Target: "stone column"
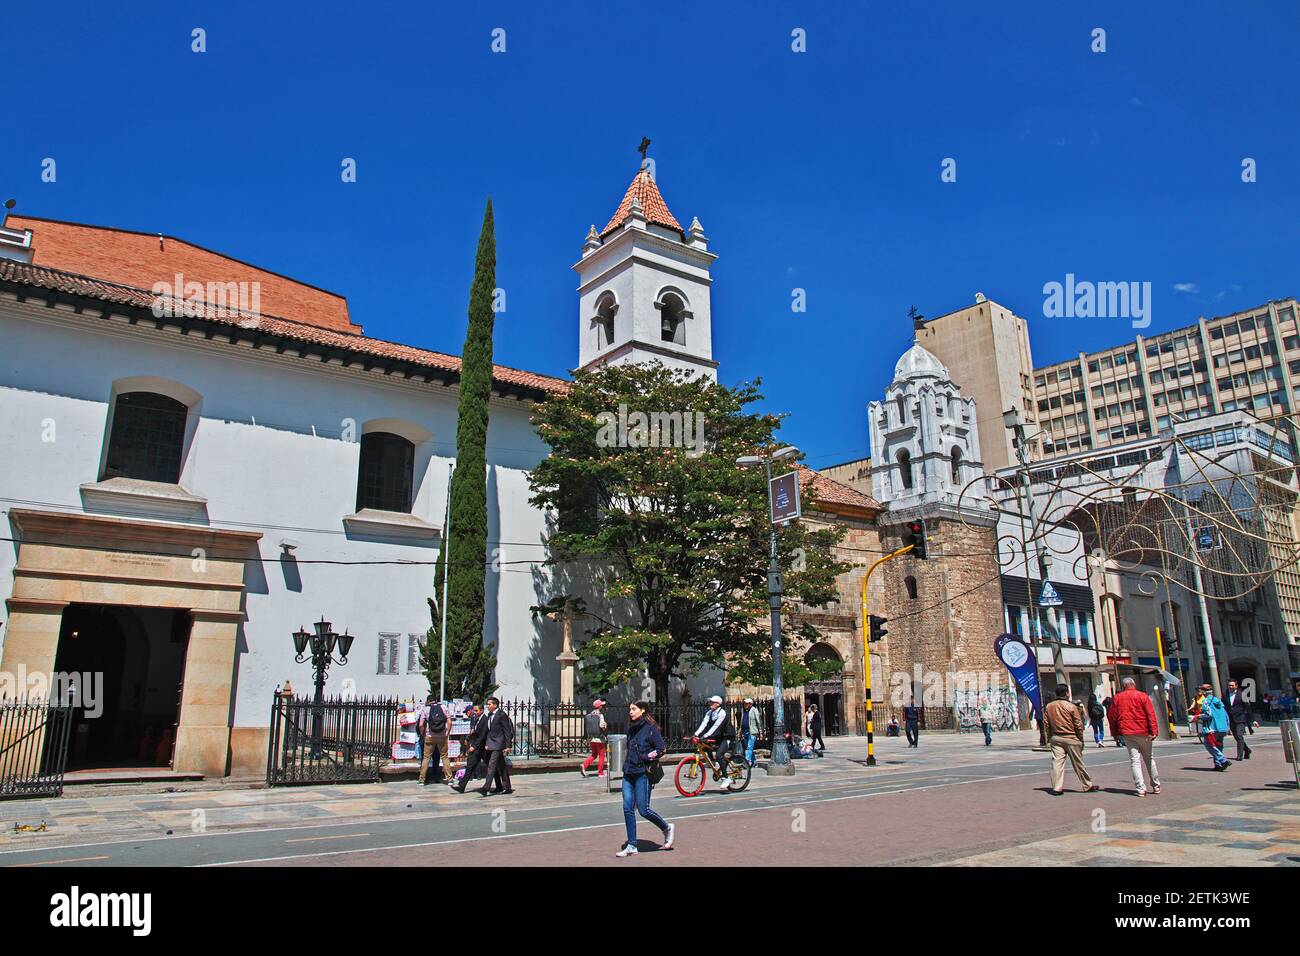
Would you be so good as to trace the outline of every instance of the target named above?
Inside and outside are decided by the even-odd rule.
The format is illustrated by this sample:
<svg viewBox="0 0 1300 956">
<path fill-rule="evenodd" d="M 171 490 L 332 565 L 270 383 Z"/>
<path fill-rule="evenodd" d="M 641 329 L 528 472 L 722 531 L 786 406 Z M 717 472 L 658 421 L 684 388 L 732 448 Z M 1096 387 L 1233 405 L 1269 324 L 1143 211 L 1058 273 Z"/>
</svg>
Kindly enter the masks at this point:
<svg viewBox="0 0 1300 956">
<path fill-rule="evenodd" d="M 42 686 L 49 687 L 56 660 L 62 614 L 69 603 L 65 601 L 14 597 L 7 600 L 8 620 L 5 626 L 3 654 L 0 658 L 0 668 L 15 685 L 11 694 L 19 697 L 26 696 L 27 678 L 36 675 L 43 675 Z"/>
<path fill-rule="evenodd" d="M 172 769 L 218 777 L 225 776 L 229 752 L 232 705 L 232 687 L 238 626 L 243 617 L 242 612 L 205 609 L 195 609 L 192 613 L 192 626 L 186 653 L 182 695 Z"/>
</svg>

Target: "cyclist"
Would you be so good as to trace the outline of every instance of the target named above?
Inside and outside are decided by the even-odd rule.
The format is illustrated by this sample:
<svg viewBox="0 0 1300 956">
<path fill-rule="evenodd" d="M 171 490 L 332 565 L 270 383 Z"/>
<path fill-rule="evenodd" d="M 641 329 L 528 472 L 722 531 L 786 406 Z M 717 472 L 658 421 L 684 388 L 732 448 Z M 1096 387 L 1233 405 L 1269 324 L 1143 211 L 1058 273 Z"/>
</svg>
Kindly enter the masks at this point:
<svg viewBox="0 0 1300 956">
<path fill-rule="evenodd" d="M 720 789 L 726 791 L 730 786 L 730 779 L 727 775 L 728 754 L 732 748 L 735 736 L 734 726 L 720 696 L 715 695 L 709 698 L 709 710 L 695 731 L 691 741 L 698 744 L 701 739 L 708 741 L 716 741 L 717 745 L 715 754 L 722 780 Z"/>
</svg>

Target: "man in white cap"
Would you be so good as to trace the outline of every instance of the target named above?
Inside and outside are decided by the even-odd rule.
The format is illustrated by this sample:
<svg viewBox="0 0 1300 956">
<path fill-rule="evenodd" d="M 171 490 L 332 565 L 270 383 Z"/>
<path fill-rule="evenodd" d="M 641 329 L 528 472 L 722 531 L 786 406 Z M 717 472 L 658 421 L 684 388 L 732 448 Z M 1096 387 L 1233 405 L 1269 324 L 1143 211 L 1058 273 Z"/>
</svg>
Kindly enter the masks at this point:
<svg viewBox="0 0 1300 956">
<path fill-rule="evenodd" d="M 764 732 L 761 712 L 754 707 L 754 701 L 752 697 L 746 697 L 743 702 L 743 707 L 740 719 L 740 732 L 745 748 L 745 758 L 751 767 L 754 765 L 754 751 L 757 740 Z"/>
<path fill-rule="evenodd" d="M 716 757 L 721 773 L 721 790 L 729 789 L 730 781 L 726 774 L 728 758 L 735 736 L 734 728 L 720 696 L 715 695 L 709 698 L 709 709 L 693 736 L 693 741 L 697 743 L 702 739 L 717 741 Z"/>
</svg>

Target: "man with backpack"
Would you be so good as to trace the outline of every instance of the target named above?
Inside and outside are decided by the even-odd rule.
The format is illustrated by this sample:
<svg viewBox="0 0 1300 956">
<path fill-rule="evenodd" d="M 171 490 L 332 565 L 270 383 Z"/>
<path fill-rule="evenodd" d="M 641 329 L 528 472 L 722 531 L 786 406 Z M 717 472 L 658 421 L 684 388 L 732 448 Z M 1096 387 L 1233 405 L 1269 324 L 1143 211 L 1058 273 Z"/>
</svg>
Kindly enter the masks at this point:
<svg viewBox="0 0 1300 956">
<path fill-rule="evenodd" d="M 419 773 L 420 786 L 427 786 L 427 772 L 432 761 L 438 774 L 434 782 L 442 782 L 444 776 L 450 778 L 452 774 L 448 752 L 448 737 L 449 723 L 445 711 L 433 695 L 429 695 L 419 715 L 418 729 L 423 736 L 424 750 Z"/>
<path fill-rule="evenodd" d="M 1231 763 L 1222 752 L 1221 748 L 1223 741 L 1230 729 L 1230 723 L 1228 713 L 1222 701 L 1215 695 L 1210 684 L 1203 684 L 1201 690 L 1203 696 L 1200 707 L 1200 723 L 1203 733 L 1205 747 L 1213 759 L 1216 771 L 1224 771 L 1230 768 Z"/>
</svg>

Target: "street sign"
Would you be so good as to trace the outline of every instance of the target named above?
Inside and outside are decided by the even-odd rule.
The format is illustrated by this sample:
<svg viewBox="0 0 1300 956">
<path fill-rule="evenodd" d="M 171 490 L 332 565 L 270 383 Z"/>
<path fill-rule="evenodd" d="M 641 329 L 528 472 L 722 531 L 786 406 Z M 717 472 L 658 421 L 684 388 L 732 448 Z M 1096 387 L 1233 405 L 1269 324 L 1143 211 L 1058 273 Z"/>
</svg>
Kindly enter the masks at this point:
<svg viewBox="0 0 1300 956">
<path fill-rule="evenodd" d="M 1049 607 L 1062 605 L 1063 601 L 1055 589 L 1050 581 L 1045 581 L 1040 594 L 1039 603 L 1039 607 Z"/>
<path fill-rule="evenodd" d="M 771 478 L 770 496 L 771 506 L 771 519 L 773 523 L 782 523 L 801 517 L 801 508 L 798 475 L 797 471 Z"/>
<path fill-rule="evenodd" d="M 1206 552 L 1218 549 L 1220 546 L 1217 531 L 1213 526 L 1201 526 L 1196 531 L 1196 549 L 1201 552 Z"/>
</svg>

